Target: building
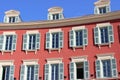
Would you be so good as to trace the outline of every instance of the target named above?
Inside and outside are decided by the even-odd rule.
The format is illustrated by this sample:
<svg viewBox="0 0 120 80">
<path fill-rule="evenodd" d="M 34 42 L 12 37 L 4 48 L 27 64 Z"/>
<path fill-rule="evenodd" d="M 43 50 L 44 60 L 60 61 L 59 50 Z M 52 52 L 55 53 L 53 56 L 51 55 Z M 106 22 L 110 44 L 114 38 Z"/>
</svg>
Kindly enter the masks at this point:
<svg viewBox="0 0 120 80">
<path fill-rule="evenodd" d="M 100 0 L 96 2 L 95 1 L 95 5 L 94 14 L 92 15 L 81 17 L 66 19 L 64 17 L 63 13 L 63 9 L 59 7 L 55 7 L 48 9 L 48 20 L 44 21 L 30 22 L 22 22 L 19 11 L 12 10 L 5 12 L 4 23 L 0 23 L 0 80 L 120 80 L 120 34 L 119 30 L 120 22 L 120 11 L 111 12 L 110 7 L 110 1 L 108 0 Z"/>
</svg>

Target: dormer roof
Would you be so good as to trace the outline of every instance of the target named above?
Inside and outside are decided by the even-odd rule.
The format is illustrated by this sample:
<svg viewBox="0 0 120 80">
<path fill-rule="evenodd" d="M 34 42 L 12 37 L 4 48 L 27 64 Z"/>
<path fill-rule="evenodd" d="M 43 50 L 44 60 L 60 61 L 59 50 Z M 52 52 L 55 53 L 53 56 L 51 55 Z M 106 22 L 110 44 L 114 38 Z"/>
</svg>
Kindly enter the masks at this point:
<svg viewBox="0 0 120 80">
<path fill-rule="evenodd" d="M 105 5 L 109 5 L 110 4 L 110 0 L 99 0 L 93 4 L 96 6 Z"/>
<path fill-rule="evenodd" d="M 48 11 L 50 13 L 59 13 L 63 12 L 63 8 L 59 7 L 51 7 L 53 8 L 49 8 Z"/>
<path fill-rule="evenodd" d="M 10 16 L 16 16 L 20 15 L 20 12 L 16 10 L 10 10 L 8 11 L 7 12 L 6 10 L 5 15 Z"/>
</svg>

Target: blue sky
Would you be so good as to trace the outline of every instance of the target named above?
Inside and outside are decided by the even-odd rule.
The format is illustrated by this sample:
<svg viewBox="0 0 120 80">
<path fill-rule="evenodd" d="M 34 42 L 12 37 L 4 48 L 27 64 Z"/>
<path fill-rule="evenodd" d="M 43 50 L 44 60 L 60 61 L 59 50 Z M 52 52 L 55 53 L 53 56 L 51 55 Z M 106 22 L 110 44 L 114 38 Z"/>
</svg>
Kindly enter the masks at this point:
<svg viewBox="0 0 120 80">
<path fill-rule="evenodd" d="M 21 12 L 21 17 L 23 21 L 34 21 L 43 20 L 47 20 L 47 18 L 48 8 L 56 6 L 59 6 L 63 8 L 64 10 L 64 14 L 65 18 L 69 18 L 81 16 L 92 14 L 94 13 L 94 2 L 98 1 L 96 0 L 1 0 L 0 5 L 0 22 L 3 22 L 4 12 L 8 10 L 17 10 Z M 112 11 L 115 11 L 120 10 L 120 1 L 118 0 L 111 0 L 111 7 Z"/>
</svg>

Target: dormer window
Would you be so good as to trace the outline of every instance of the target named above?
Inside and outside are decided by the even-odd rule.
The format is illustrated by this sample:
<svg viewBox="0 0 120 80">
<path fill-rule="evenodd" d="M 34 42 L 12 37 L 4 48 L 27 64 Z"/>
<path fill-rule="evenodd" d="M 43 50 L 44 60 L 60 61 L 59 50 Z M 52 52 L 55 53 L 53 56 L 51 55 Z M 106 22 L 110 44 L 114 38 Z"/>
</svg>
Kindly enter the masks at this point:
<svg viewBox="0 0 120 80">
<path fill-rule="evenodd" d="M 48 20 L 57 20 L 65 18 L 63 16 L 63 9 L 59 7 L 53 7 L 49 9 L 48 10 L 49 14 L 48 12 Z"/>
<path fill-rule="evenodd" d="M 15 21 L 15 17 L 9 17 L 9 23 L 14 23 Z"/>
<path fill-rule="evenodd" d="M 102 14 L 106 13 L 107 12 L 106 7 L 100 7 L 99 9 L 99 13 Z"/>
</svg>

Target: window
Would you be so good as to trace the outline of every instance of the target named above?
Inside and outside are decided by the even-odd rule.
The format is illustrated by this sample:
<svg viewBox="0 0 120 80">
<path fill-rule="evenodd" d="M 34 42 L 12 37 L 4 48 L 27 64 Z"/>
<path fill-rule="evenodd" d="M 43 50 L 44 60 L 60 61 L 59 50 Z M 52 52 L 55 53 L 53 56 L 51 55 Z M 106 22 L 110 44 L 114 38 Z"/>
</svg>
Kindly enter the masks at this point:
<svg viewBox="0 0 120 80">
<path fill-rule="evenodd" d="M 24 34 L 23 37 L 23 50 L 29 51 L 30 50 L 38 50 L 40 47 L 40 33 L 35 33 L 33 34 Z"/>
<path fill-rule="evenodd" d="M 55 20 L 59 19 L 59 14 L 52 14 L 53 18 L 53 20 Z"/>
<path fill-rule="evenodd" d="M 64 66 L 63 63 L 56 63 L 54 64 L 45 64 L 45 80 L 63 80 L 64 78 L 64 68 L 63 70 Z"/>
<path fill-rule="evenodd" d="M 61 31 L 59 32 L 47 32 L 46 35 L 46 49 L 52 50 L 53 49 L 59 49 L 63 47 L 63 32 Z"/>
<path fill-rule="evenodd" d="M 88 65 L 89 67 L 88 61 L 85 61 L 81 62 L 71 62 L 69 66 L 70 68 L 70 80 L 76 80 L 85 79 L 89 79 L 89 69 Z"/>
<path fill-rule="evenodd" d="M 0 50 L 3 51 L 11 51 L 16 50 L 16 44 L 17 36 L 18 35 L 14 34 L 9 35 L 11 34 L 7 35 L 0 35 L 0 47 L 1 45 Z"/>
<path fill-rule="evenodd" d="M 102 14 L 106 13 L 107 11 L 106 12 L 106 7 L 100 7 L 99 9 L 99 13 Z"/>
<path fill-rule="evenodd" d="M 95 63 L 96 69 L 96 77 L 99 78 L 117 78 L 118 75 L 117 70 L 117 66 L 116 59 L 114 57 L 113 53 L 111 54 L 101 54 L 97 55 L 97 59 Z"/>
<path fill-rule="evenodd" d="M 13 80 L 14 78 L 14 66 L 12 65 L 8 65 L 4 64 L 6 65 L 0 65 L 0 71 L 1 69 L 0 74 L 0 80 Z"/>
<path fill-rule="evenodd" d="M 94 30 L 94 38 L 95 44 L 100 45 L 110 44 L 114 42 L 113 29 L 113 27 L 111 26 L 104 26 L 102 27 L 95 27 Z"/>
<path fill-rule="evenodd" d="M 97 14 L 102 14 L 110 12 L 110 5 L 105 5 L 107 6 L 99 6 L 101 7 L 97 6 L 94 8 L 94 13 Z"/>
<path fill-rule="evenodd" d="M 14 23 L 16 18 L 17 17 L 9 17 L 9 23 Z"/>
<path fill-rule="evenodd" d="M 87 45 L 88 43 L 88 41 L 87 34 L 88 36 L 87 32 L 88 34 L 87 29 L 78 29 L 76 30 L 72 30 L 69 32 L 69 36 L 70 44 L 69 43 L 70 47 L 76 48 L 74 47 L 83 47 Z"/>
<path fill-rule="evenodd" d="M 23 64 L 21 65 L 20 74 L 20 80 L 39 80 L 39 69 L 38 60 L 32 60 L 34 59 L 30 60 L 23 60 Z"/>
</svg>

